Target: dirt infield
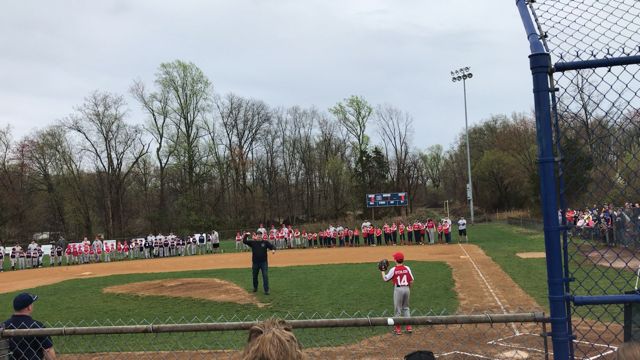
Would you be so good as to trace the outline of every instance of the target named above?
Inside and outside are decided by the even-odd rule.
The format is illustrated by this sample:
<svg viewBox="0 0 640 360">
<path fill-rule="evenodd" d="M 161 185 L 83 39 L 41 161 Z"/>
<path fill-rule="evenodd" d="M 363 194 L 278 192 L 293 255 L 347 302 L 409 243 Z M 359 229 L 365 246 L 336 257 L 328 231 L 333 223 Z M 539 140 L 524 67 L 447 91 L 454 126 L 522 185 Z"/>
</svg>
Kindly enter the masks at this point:
<svg viewBox="0 0 640 360">
<path fill-rule="evenodd" d="M 542 308 L 528 295 L 495 263 L 477 246 L 471 244 L 457 245 L 376 247 L 285 250 L 270 256 L 269 263 L 270 267 L 309 265 L 377 262 L 382 258 L 390 258 L 391 254 L 398 250 L 403 251 L 407 262 L 414 260 L 423 261 L 444 261 L 451 267 L 460 303 L 459 311 L 467 313 L 473 311 L 499 312 L 508 311 L 538 311 Z M 81 265 L 64 267 L 42 268 L 25 271 L 6 272 L 0 275 L 1 284 L 0 293 L 6 293 L 34 287 L 52 284 L 71 279 L 138 273 L 153 273 L 198 270 L 239 268 L 248 269 L 251 265 L 251 253 L 224 253 L 226 254 L 204 255 L 190 258 L 178 257 Z"/>
</svg>

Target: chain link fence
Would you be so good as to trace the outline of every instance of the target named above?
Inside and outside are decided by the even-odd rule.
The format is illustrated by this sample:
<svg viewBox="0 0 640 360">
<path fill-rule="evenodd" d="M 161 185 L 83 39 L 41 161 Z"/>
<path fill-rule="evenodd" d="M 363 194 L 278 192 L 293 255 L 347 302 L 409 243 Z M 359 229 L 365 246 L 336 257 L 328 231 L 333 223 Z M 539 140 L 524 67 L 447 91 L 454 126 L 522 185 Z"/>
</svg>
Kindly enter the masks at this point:
<svg viewBox="0 0 640 360">
<path fill-rule="evenodd" d="M 438 315 L 431 312 L 422 313 L 414 311 L 411 318 L 392 318 L 384 314 L 280 314 L 299 342 L 307 359 L 400 359 L 412 352 L 422 350 L 432 351 L 439 359 L 548 359 L 551 355 L 547 349 L 546 320 L 543 313 L 481 314 L 459 315 Z M 241 359 L 248 340 L 248 329 L 268 318 L 251 319 L 234 317 L 227 317 L 197 319 L 187 322 L 183 319 L 158 322 L 107 321 L 78 324 L 45 324 L 46 328 L 13 330 L 3 330 L 0 339 L 15 343 L 28 344 L 37 352 L 39 344 L 35 337 L 51 337 L 58 356 L 65 359 Z M 394 335 L 391 331 L 390 321 L 400 325 L 404 331 L 402 335 Z M 407 325 L 414 327 L 411 333 L 406 332 Z"/>
<path fill-rule="evenodd" d="M 630 339 L 635 331 L 634 304 L 640 301 L 637 289 L 637 273 L 640 269 L 639 243 L 640 239 L 640 114 L 640 2 L 633 0 L 598 1 L 594 0 L 517 0 L 518 5 L 531 46 L 531 66 L 534 84 L 541 184 L 545 223 L 551 307 L 551 317 L 559 321 L 554 326 L 554 347 L 565 347 L 562 358 L 606 358 L 610 349 L 587 343 L 610 344 Z"/>
</svg>

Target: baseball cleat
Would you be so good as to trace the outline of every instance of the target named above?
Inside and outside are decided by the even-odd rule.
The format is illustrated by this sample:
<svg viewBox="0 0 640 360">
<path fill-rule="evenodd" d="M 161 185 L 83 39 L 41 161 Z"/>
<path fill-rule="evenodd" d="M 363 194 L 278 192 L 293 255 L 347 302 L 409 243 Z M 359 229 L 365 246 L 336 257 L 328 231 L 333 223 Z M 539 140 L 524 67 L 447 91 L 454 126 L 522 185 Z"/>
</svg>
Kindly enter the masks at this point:
<svg viewBox="0 0 640 360">
<path fill-rule="evenodd" d="M 401 327 L 402 326 L 396 325 L 394 328 L 393 333 L 396 335 L 400 335 L 402 334 Z"/>
</svg>

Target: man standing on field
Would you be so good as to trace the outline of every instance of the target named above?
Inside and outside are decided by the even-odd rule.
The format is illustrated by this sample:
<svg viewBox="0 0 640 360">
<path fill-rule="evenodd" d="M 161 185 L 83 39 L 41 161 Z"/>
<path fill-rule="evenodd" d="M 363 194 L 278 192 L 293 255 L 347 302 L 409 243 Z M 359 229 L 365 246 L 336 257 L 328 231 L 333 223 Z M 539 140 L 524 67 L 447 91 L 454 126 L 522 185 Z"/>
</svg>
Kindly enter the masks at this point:
<svg viewBox="0 0 640 360">
<path fill-rule="evenodd" d="M 468 243 L 467 231 L 466 228 L 467 224 L 465 219 L 463 218 L 465 217 L 460 217 L 460 220 L 459 218 L 458 222 L 459 242 L 463 242 L 462 241 L 463 236 L 466 243 L 467 242 Z"/>
<path fill-rule="evenodd" d="M 253 292 L 257 292 L 258 284 L 258 272 L 262 271 L 263 285 L 265 295 L 269 295 L 268 268 L 268 261 L 267 256 L 270 249 L 274 255 L 276 248 L 270 241 L 265 241 L 263 236 L 260 240 L 249 240 L 250 235 L 248 232 L 243 235 L 243 243 L 252 249 L 252 270 Z"/>
</svg>

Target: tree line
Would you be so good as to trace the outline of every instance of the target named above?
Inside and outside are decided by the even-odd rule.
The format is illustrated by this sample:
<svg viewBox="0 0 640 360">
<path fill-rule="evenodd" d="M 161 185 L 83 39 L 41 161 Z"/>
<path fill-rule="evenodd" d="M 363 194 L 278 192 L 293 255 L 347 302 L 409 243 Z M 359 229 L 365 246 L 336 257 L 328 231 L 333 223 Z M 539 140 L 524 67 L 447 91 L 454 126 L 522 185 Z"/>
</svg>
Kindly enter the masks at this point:
<svg viewBox="0 0 640 360">
<path fill-rule="evenodd" d="M 293 106 L 288 108 L 271 106 L 262 101 L 232 93 L 219 94 L 214 91 L 211 80 L 193 63 L 174 61 L 159 65 L 154 82 L 133 81 L 128 95 L 98 91 L 92 92 L 64 118 L 21 139 L 14 139 L 9 127 L 0 130 L 0 239 L 4 241 L 27 240 L 36 232 L 47 231 L 63 233 L 68 238 L 79 238 L 97 233 L 113 238 L 156 232 L 183 233 L 211 229 L 234 228 L 259 222 L 315 222 L 347 217 L 366 218 L 365 193 L 407 190 L 410 206 L 406 209 L 385 209 L 388 215 L 409 215 L 419 207 L 440 207 L 443 200 L 451 200 L 466 209 L 466 149 L 462 132 L 447 151 L 440 143 L 421 149 L 414 145 L 413 116 L 389 104 L 373 106 L 360 96 L 350 96 L 326 110 Z M 476 206 L 486 210 L 531 207 L 537 203 L 538 195 L 534 120 L 529 114 L 496 115 L 471 128 L 469 134 Z M 141 108 L 146 119 L 137 126 L 130 120 L 130 108 Z"/>
</svg>

